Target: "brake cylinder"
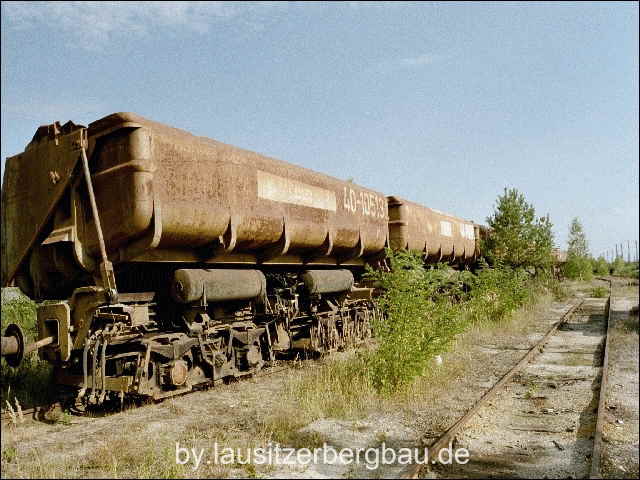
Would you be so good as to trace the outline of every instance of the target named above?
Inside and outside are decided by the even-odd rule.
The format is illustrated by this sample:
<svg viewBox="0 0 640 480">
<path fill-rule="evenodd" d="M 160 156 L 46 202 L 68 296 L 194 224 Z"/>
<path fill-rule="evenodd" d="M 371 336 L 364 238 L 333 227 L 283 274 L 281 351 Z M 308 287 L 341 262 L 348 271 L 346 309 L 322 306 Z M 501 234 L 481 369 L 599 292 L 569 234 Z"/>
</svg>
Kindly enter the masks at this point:
<svg viewBox="0 0 640 480">
<path fill-rule="evenodd" d="M 266 279 L 263 273 L 257 270 L 223 269 L 181 269 L 175 271 L 171 289 L 171 293 L 174 300 L 180 303 L 189 303 L 201 300 L 204 294 L 207 302 L 217 302 L 254 299 L 266 295 Z"/>
<path fill-rule="evenodd" d="M 310 294 L 315 294 L 334 293 L 348 291 L 352 288 L 354 281 L 353 275 L 349 270 L 343 269 L 338 270 L 308 270 L 303 273 L 302 278 L 306 291 Z"/>
</svg>

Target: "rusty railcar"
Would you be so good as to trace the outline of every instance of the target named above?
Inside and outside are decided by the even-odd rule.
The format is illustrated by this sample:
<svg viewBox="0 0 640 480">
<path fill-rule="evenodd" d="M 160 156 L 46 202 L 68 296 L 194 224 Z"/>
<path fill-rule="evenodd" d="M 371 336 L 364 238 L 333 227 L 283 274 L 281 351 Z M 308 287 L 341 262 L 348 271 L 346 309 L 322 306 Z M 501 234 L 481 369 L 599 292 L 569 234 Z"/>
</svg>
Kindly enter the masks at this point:
<svg viewBox="0 0 640 480">
<path fill-rule="evenodd" d="M 280 352 L 300 349 L 323 352 L 361 341 L 369 335 L 369 319 L 377 313 L 371 301 L 371 290 L 358 285 L 363 264 L 380 256 L 388 242 L 387 203 L 383 194 L 281 161 L 172 128 L 129 113 L 115 113 L 90 124 L 88 128 L 71 123 L 40 127 L 23 153 L 7 159 L 2 196 L 2 285 L 16 283 L 34 299 L 67 299 L 39 305 L 40 355 L 56 365 L 56 381 L 79 388 L 79 397 L 96 403 L 115 393 L 164 397 L 187 391 L 200 384 L 256 371 Z M 25 351 L 17 333 L 6 350 L 16 361 Z"/>
<path fill-rule="evenodd" d="M 394 249 L 406 249 L 420 253 L 427 263 L 444 262 L 461 265 L 469 264 L 475 261 L 478 255 L 477 232 L 478 226 L 472 222 L 405 200 L 396 196 L 388 196 L 390 246 Z"/>
<path fill-rule="evenodd" d="M 79 176 L 67 189 L 78 152 L 73 150 L 86 134 L 88 159 L 108 257 L 114 264 L 154 262 L 221 264 L 362 265 L 365 259 L 382 251 L 387 239 L 387 206 L 385 195 L 296 166 L 147 120 L 131 113 L 117 113 L 92 123 L 87 130 L 68 124 L 62 131 L 54 126 L 40 129 L 24 153 L 7 159 L 3 200 L 3 222 L 12 228 L 3 229 L 3 278 L 10 280 L 16 273 L 27 292 L 35 290 L 36 297 L 60 295 L 60 281 L 74 285 L 71 278 L 80 271 L 92 273 L 99 246 L 84 183 Z M 61 267 L 62 247 L 66 245 L 72 258 L 65 258 L 66 268 Z M 29 264 L 27 256 L 42 258 Z M 56 268 L 46 269 L 57 260 Z"/>
<path fill-rule="evenodd" d="M 379 314 L 371 298 L 373 289 L 360 280 L 365 264 L 380 264 L 386 247 L 421 251 L 426 261 L 466 265 L 477 257 L 478 226 L 455 217 L 310 170 L 154 122 L 131 113 L 115 113 L 84 127 L 71 122 L 40 127 L 23 153 L 7 159 L 2 192 L 2 285 L 16 284 L 35 300 L 51 300 L 37 306 L 39 341 L 26 347 L 21 330 L 13 324 L 2 339 L 2 353 L 11 365 L 17 365 L 25 353 L 33 349 L 56 366 L 56 382 L 76 389 L 79 400 L 97 404 L 112 396 L 136 395 L 160 398 L 175 395 L 223 378 L 254 373 L 280 354 L 295 351 L 327 352 L 361 342 L 370 335 L 370 323 Z"/>
</svg>

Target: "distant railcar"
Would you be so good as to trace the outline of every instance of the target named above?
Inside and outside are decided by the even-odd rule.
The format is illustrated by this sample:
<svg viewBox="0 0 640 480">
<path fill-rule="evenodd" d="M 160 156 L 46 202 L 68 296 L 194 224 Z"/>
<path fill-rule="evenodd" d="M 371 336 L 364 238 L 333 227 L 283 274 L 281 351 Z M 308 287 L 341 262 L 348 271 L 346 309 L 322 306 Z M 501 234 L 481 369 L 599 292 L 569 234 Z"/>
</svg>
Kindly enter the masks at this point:
<svg viewBox="0 0 640 480">
<path fill-rule="evenodd" d="M 474 223 L 438 211 L 394 196 L 388 196 L 389 220 L 389 232 L 390 246 L 394 249 L 407 249 L 421 253 L 426 261 L 430 263 L 445 261 L 456 264 L 469 264 L 477 258 L 476 232 Z"/>
</svg>

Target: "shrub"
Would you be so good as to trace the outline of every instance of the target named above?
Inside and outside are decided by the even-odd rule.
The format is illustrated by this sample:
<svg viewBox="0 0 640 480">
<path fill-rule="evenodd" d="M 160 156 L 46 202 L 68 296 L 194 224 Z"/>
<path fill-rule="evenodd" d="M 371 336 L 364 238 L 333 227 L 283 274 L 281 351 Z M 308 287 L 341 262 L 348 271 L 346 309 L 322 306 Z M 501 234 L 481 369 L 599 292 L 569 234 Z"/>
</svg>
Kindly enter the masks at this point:
<svg viewBox="0 0 640 480">
<path fill-rule="evenodd" d="M 591 263 L 588 257 L 584 257 L 576 255 L 569 254 L 568 258 L 563 270 L 566 277 L 570 279 L 588 281 L 592 279 L 593 275 Z"/>
<path fill-rule="evenodd" d="M 53 398 L 54 390 L 51 379 L 52 367 L 46 362 L 40 359 L 35 352 L 26 356 L 18 368 L 9 367 L 5 360 L 1 360 L 0 371 L 0 399 L 2 406 L 6 408 L 6 401 L 13 402 L 16 398 L 24 408 L 47 401 Z M 36 304 L 26 297 L 21 296 L 2 304 L 2 332 L 9 323 L 16 323 L 23 329 L 27 342 L 35 340 L 37 336 L 36 311 Z"/>
<path fill-rule="evenodd" d="M 378 342 L 378 348 L 367 355 L 366 362 L 368 373 L 376 390 L 385 393 L 395 392 L 407 385 L 416 377 L 422 374 L 430 359 L 436 354 L 446 349 L 456 334 L 462 332 L 463 324 L 459 319 L 460 309 L 451 298 L 451 294 L 461 294 L 462 283 L 456 280 L 457 273 L 441 266 L 426 270 L 420 257 L 409 252 L 394 252 L 387 250 L 387 256 L 391 270 L 389 272 L 369 270 L 369 277 L 377 282 L 383 289 L 383 293 L 377 300 L 378 305 L 384 313 L 373 325 L 374 335 Z"/>
<path fill-rule="evenodd" d="M 530 299 L 530 290 L 529 277 L 523 269 L 513 269 L 508 267 L 490 268 L 485 264 L 472 279 L 470 302 L 466 307 L 471 314 L 474 322 L 489 320 L 498 321 L 503 319 Z"/>
<path fill-rule="evenodd" d="M 596 275 L 609 275 L 610 272 L 610 268 L 608 263 L 602 255 L 597 259 L 591 259 L 593 273 Z"/>
<path fill-rule="evenodd" d="M 403 389 L 424 372 L 432 357 L 447 350 L 457 336 L 473 323 L 503 320 L 515 310 L 533 298 L 531 277 L 524 270 L 507 267 L 490 268 L 486 263 L 474 274 L 468 271 L 456 272 L 442 265 L 426 269 L 420 256 L 407 252 L 395 252 L 388 250 L 387 255 L 391 271 L 369 270 L 368 276 L 383 288 L 383 293 L 376 301 L 384 314 L 373 325 L 374 336 L 378 344 L 376 349 L 364 354 L 365 372 L 375 390 L 384 394 L 393 393 Z"/>
<path fill-rule="evenodd" d="M 598 287 L 594 287 L 591 291 L 591 297 L 598 298 L 603 298 L 607 297 L 608 293 L 608 289 L 602 286 L 596 286 Z"/>
<path fill-rule="evenodd" d="M 615 276 L 630 277 L 638 278 L 638 262 L 626 262 L 619 256 L 613 263 L 611 267 L 611 274 Z"/>
</svg>

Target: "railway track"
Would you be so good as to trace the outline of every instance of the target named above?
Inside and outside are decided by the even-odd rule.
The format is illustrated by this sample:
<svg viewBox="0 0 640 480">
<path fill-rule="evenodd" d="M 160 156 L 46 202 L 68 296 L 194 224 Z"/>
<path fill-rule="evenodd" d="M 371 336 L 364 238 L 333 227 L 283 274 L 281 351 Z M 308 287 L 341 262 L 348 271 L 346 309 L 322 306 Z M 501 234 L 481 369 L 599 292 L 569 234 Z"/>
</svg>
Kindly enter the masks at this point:
<svg viewBox="0 0 640 480">
<path fill-rule="evenodd" d="M 419 478 L 426 475 L 444 478 L 520 477 L 527 478 L 601 478 L 600 465 L 602 446 L 602 433 L 608 377 L 609 318 L 612 282 L 607 299 L 585 299 L 573 305 L 523 357 L 520 361 L 486 392 L 480 400 L 444 433 L 428 446 L 429 458 L 418 464 L 413 465 L 404 472 L 404 478 Z M 440 465 L 439 453 L 453 445 L 454 449 L 463 445 L 470 452 L 469 463 Z"/>
</svg>

